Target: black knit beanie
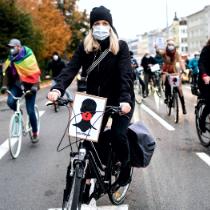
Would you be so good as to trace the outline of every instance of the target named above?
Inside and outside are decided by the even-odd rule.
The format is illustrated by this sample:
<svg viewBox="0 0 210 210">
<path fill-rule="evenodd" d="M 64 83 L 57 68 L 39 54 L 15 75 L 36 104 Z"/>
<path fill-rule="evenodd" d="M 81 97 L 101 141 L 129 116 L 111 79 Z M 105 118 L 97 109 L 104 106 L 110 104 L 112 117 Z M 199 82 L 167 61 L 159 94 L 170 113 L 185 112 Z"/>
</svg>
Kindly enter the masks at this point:
<svg viewBox="0 0 210 210">
<path fill-rule="evenodd" d="M 94 23 L 95 22 L 101 20 L 107 20 L 105 21 L 109 22 L 110 26 L 113 27 L 112 24 L 112 16 L 110 12 L 110 10 L 103 6 L 99 6 L 101 7 L 94 7 L 91 12 L 90 15 L 90 25 L 91 29 Z"/>
</svg>

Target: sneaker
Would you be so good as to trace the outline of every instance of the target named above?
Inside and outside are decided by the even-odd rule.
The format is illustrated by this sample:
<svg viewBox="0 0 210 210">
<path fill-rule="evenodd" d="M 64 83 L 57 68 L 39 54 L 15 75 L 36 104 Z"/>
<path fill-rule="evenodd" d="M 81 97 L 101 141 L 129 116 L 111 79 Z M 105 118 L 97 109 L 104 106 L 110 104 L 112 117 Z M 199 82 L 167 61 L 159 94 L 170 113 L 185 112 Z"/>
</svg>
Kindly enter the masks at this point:
<svg viewBox="0 0 210 210">
<path fill-rule="evenodd" d="M 37 133 L 33 133 L 32 136 L 32 143 L 37 143 L 39 141 L 38 134 Z"/>
</svg>

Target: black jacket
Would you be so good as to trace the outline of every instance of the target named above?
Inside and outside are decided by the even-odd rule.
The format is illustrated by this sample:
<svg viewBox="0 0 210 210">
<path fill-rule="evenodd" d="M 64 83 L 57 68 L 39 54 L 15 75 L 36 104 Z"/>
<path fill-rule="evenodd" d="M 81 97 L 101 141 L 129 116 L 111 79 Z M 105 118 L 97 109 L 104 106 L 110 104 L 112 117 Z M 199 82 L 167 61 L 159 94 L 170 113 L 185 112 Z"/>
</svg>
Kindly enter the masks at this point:
<svg viewBox="0 0 210 210">
<path fill-rule="evenodd" d="M 48 64 L 46 71 L 46 74 L 49 74 L 51 70 L 52 72 L 52 78 L 55 79 L 60 73 L 65 66 L 65 64 L 63 60 L 59 57 L 57 61 L 56 61 L 52 59 L 50 61 Z"/>
<path fill-rule="evenodd" d="M 210 76 L 210 45 L 205 46 L 203 49 L 202 49 L 198 63 L 199 71 L 199 75 L 202 76 L 204 74 L 208 74 L 206 75 Z"/>
<path fill-rule="evenodd" d="M 141 66 L 144 68 L 144 72 L 147 73 L 151 73 L 151 71 L 149 65 L 150 64 L 154 65 L 155 64 L 157 63 L 155 59 L 151 56 L 148 58 L 147 59 L 145 55 L 142 59 L 141 64 Z"/>
<path fill-rule="evenodd" d="M 106 56 L 99 64 L 89 75 L 87 79 L 87 93 L 90 94 L 108 98 L 107 103 L 109 105 L 119 105 L 120 102 L 126 102 L 130 103 L 133 108 L 134 106 L 134 96 L 132 78 L 132 71 L 130 63 L 130 59 L 129 50 L 127 44 L 123 41 L 119 41 L 120 49 L 117 55 L 113 55 L 110 51 Z M 101 52 L 92 52 L 88 54 L 84 51 L 84 47 L 83 43 L 81 43 L 74 54 L 72 59 L 67 66 L 56 79 L 57 84 L 53 88 L 60 90 L 63 95 L 65 89 L 69 86 L 82 66 L 83 75 L 84 75 L 89 66 L 100 56 L 100 53 L 106 49 L 108 45 L 106 46 L 102 46 Z"/>
</svg>

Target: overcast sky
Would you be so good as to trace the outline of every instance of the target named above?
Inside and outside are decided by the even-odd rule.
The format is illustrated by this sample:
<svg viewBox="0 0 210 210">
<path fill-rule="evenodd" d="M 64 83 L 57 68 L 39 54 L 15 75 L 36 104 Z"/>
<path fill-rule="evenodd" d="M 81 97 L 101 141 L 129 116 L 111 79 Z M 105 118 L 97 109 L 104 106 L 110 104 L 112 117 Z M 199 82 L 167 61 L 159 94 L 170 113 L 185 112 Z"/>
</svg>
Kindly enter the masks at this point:
<svg viewBox="0 0 210 210">
<path fill-rule="evenodd" d="M 210 0 L 79 0 L 78 3 L 79 9 L 82 10 L 86 9 L 89 13 L 93 7 L 103 5 L 110 9 L 113 19 L 113 24 L 117 30 L 120 37 L 123 38 L 133 38 L 137 35 L 154 29 L 166 27 L 167 23 L 167 15 L 166 11 L 168 11 L 168 24 L 170 25 L 174 17 L 174 13 L 177 13 L 178 18 L 190 15 L 198 11 L 203 9 L 205 5 L 210 5 Z"/>
</svg>

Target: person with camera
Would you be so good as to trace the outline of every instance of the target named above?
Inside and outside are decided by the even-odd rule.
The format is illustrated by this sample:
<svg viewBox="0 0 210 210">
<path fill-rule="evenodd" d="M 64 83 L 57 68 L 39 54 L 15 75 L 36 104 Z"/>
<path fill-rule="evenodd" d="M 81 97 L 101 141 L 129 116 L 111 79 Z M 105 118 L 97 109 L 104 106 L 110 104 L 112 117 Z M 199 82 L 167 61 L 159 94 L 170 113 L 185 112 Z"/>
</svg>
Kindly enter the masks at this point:
<svg viewBox="0 0 210 210">
<path fill-rule="evenodd" d="M 14 96 L 19 97 L 22 95 L 23 87 L 26 91 L 31 89 L 31 94 L 27 94 L 25 97 L 26 107 L 29 118 L 32 128 L 33 135 L 32 136 L 32 142 L 36 144 L 39 140 L 38 137 L 37 118 L 36 120 L 35 110 L 34 105 L 35 107 L 36 93 L 38 88 L 40 77 L 41 72 L 34 54 L 30 48 L 26 46 L 22 46 L 20 40 L 16 39 L 11 39 L 8 44 L 9 54 L 8 58 L 3 65 L 3 85 L 1 89 L 1 93 L 5 93 L 8 88 Z M 8 94 L 7 103 L 10 108 L 15 111 L 16 109 L 16 102 L 11 95 Z"/>
</svg>

